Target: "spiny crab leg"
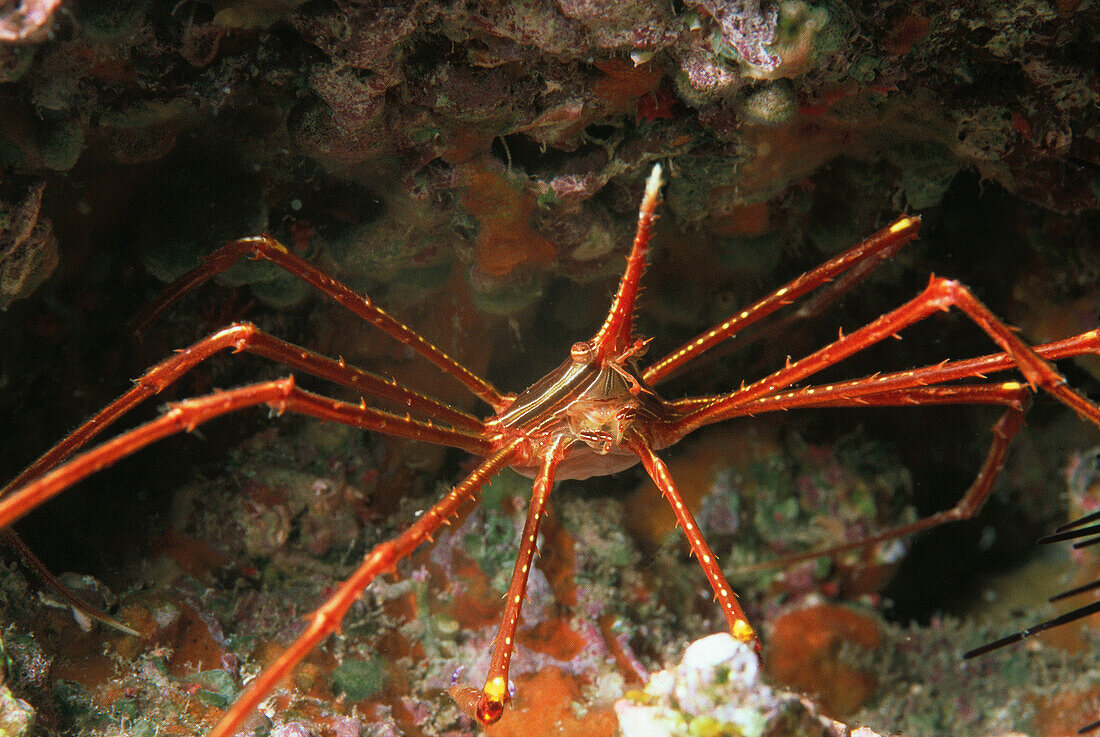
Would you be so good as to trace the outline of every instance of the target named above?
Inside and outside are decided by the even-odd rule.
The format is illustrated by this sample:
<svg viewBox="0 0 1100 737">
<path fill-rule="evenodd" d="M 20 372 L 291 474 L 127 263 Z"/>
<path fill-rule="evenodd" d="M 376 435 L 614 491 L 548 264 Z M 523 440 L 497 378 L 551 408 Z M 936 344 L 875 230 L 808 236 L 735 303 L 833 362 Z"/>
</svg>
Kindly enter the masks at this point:
<svg viewBox="0 0 1100 737">
<path fill-rule="evenodd" d="M 1008 353 L 996 353 L 970 359 L 943 362 L 934 365 L 898 372 L 879 374 L 847 381 L 798 389 L 766 396 L 745 405 L 746 411 L 740 414 L 749 415 L 781 403 L 781 409 L 790 409 L 796 406 L 850 406 L 841 404 L 827 405 L 812 400 L 816 398 L 841 397 L 851 398 L 873 394 L 878 395 L 890 391 L 939 384 L 966 378 L 983 378 L 988 374 L 1016 368 L 1016 364 Z M 1100 355 L 1100 330 L 1095 330 L 1073 337 L 1032 347 L 1036 354 L 1047 360 L 1056 360 L 1088 354 Z M 689 398 L 671 402 L 672 406 L 683 412 L 703 408 L 729 396 L 729 394 Z M 850 402 L 851 407 L 859 402 Z"/>
<path fill-rule="evenodd" d="M 635 431 L 625 439 L 626 446 L 640 458 L 648 474 L 672 508 L 678 522 L 683 529 L 692 551 L 699 562 L 712 588 L 734 638 L 742 642 L 751 643 L 759 650 L 760 646 L 756 635 L 737 599 L 736 595 L 725 578 L 713 553 L 704 539 L 691 513 L 679 492 L 667 467 L 654 452 L 647 441 Z"/>
<path fill-rule="evenodd" d="M 678 438 L 700 427 L 720 421 L 738 413 L 741 407 L 785 388 L 893 335 L 898 331 L 939 311 L 946 311 L 953 306 L 963 311 L 1006 352 L 1034 390 L 1040 387 L 1074 410 L 1085 419 L 1100 426 L 1100 408 L 1069 387 L 1062 376 L 972 295 L 967 288 L 955 281 L 932 276 L 927 288 L 918 296 L 896 309 L 881 316 L 867 325 L 753 384 L 690 413 L 673 425 L 674 435 Z"/>
<path fill-rule="evenodd" d="M 939 386 L 910 388 L 868 393 L 853 397 L 831 396 L 815 396 L 802 392 L 797 393 L 806 401 L 798 403 L 798 407 L 892 407 L 973 404 L 989 404 L 1002 405 L 1023 409 L 1029 404 L 1032 394 L 1026 386 L 1018 382 L 1011 381 L 997 384 L 977 384 L 945 387 Z M 789 409 L 793 406 L 784 402 L 781 409 Z"/>
<path fill-rule="evenodd" d="M 755 383 L 703 406 L 681 405 L 695 407 L 673 425 L 676 437 L 704 425 L 741 415 L 810 406 L 886 406 L 910 404 L 989 403 L 1008 405 L 1008 409 L 993 428 L 993 443 L 977 477 L 955 507 L 850 543 L 808 553 L 785 556 L 761 565 L 772 567 L 840 553 L 926 530 L 944 523 L 973 517 L 988 498 L 1005 459 L 1011 438 L 1020 430 L 1031 393 L 1040 387 L 1100 427 L 1100 408 L 1070 388 L 1052 366 L 993 315 L 965 287 L 953 281 L 932 277 L 926 290 L 911 301 L 858 330 Z M 892 335 L 903 328 L 949 307 L 957 306 L 1006 351 L 1001 354 L 819 387 L 811 387 L 780 393 L 782 389 Z M 1023 373 L 1030 387 L 1013 381 L 987 385 L 938 387 L 922 385 L 1007 369 L 1004 356 Z M 1069 347 L 1082 353 L 1095 348 L 1097 332 L 1076 337 Z M 1056 355 L 1072 341 L 1063 341 L 1044 351 Z"/>
<path fill-rule="evenodd" d="M 762 398 L 731 411 L 731 416 L 753 416 L 767 412 L 800 408 L 853 407 L 883 407 L 946 404 L 998 404 L 1021 407 L 1032 394 L 1025 385 L 1015 380 L 997 383 L 938 386 L 926 386 L 880 389 L 872 384 L 841 386 L 837 385 L 813 386 Z"/>
<path fill-rule="evenodd" d="M 492 443 L 475 433 L 437 426 L 379 410 L 337 401 L 296 388 L 293 376 L 283 379 L 259 383 L 171 404 L 166 412 L 154 420 L 125 432 L 78 456 L 33 481 L 0 501 L 0 527 L 5 527 L 73 484 L 160 439 L 184 431 L 189 431 L 203 422 L 244 408 L 266 404 L 279 412 L 290 411 L 386 434 L 456 447 L 481 456 L 491 453 Z"/>
<path fill-rule="evenodd" d="M 535 479 L 527 517 L 522 534 L 520 548 L 509 587 L 505 596 L 505 606 L 485 684 L 481 690 L 465 687 L 452 688 L 451 693 L 460 707 L 484 725 L 492 724 L 499 720 L 510 698 L 509 679 L 508 675 L 511 656 L 515 651 L 514 640 L 531 566 L 535 555 L 540 523 L 553 485 L 555 468 L 563 457 L 563 440 L 559 437 L 544 451 L 542 465 Z"/>
<path fill-rule="evenodd" d="M 213 418 L 253 406 L 267 404 L 278 412 L 291 411 L 383 433 L 457 447 L 488 458 L 453 490 L 396 539 L 376 546 L 354 574 L 312 615 L 308 627 L 282 656 L 257 678 L 210 734 L 214 737 L 228 737 L 288 671 L 303 659 L 325 636 L 335 631 L 348 608 L 370 581 L 381 573 L 393 571 L 397 562 L 408 555 L 453 515 L 461 504 L 480 490 L 491 476 L 512 462 L 523 439 L 516 439 L 493 452 L 492 442 L 478 433 L 441 427 L 374 409 L 345 403 L 298 389 L 292 376 L 279 380 L 258 383 L 173 404 L 160 417 L 121 434 L 49 471 L 0 501 L 0 528 L 8 525 L 73 484 L 160 439 L 193 428 Z"/>
<path fill-rule="evenodd" d="M 720 347 L 742 349 L 747 345 L 777 336 L 785 336 L 798 322 L 804 322 L 821 314 L 825 309 L 839 300 L 879 267 L 883 263 L 890 259 L 912 239 L 904 239 L 891 244 L 882 250 L 876 251 L 865 260 L 858 263 L 836 278 L 822 285 L 802 302 L 798 308 L 747 333 L 741 332 L 727 335 L 726 340 Z M 675 373 L 674 371 L 661 377 L 661 382 Z M 734 330 L 743 330 L 743 326 Z"/>
<path fill-rule="evenodd" d="M 993 440 L 979 473 L 962 497 L 952 508 L 931 514 L 913 522 L 893 527 L 850 542 L 806 552 L 787 555 L 738 568 L 739 573 L 749 573 L 759 570 L 791 566 L 801 562 L 871 547 L 885 541 L 908 536 L 951 522 L 972 519 L 980 510 L 994 489 L 994 484 L 1004 464 L 1010 442 L 1023 425 L 1024 415 L 1032 395 L 1021 385 L 1014 398 L 1006 396 L 992 397 L 986 401 L 1011 404 L 992 428 Z M 982 402 L 982 398 L 962 396 L 955 403 L 970 404 Z M 932 403 L 921 400 L 922 404 Z M 997 389 L 999 387 L 980 387 Z"/>
<path fill-rule="evenodd" d="M 868 259 L 881 260 L 887 258 L 903 246 L 917 237 L 920 224 L 920 217 L 903 217 L 847 251 L 792 281 L 766 297 L 754 303 L 655 362 L 644 371 L 643 378 L 650 386 L 655 385 L 698 356 L 803 295 L 828 282 L 836 276 Z M 845 281 L 839 289 L 849 288 L 849 284 Z M 862 269 L 858 276 L 866 275 Z"/>
<path fill-rule="evenodd" d="M 140 336 L 161 313 L 182 296 L 214 276 L 225 271 L 245 257 L 267 260 L 306 282 L 318 291 L 418 353 L 464 385 L 475 395 L 498 411 L 505 406 L 506 400 L 488 381 L 478 376 L 423 337 L 379 307 L 367 295 L 358 293 L 300 257 L 290 252 L 274 238 L 267 234 L 248 237 L 229 242 L 205 258 L 202 264 L 171 283 L 135 320 L 135 332 Z"/>
<path fill-rule="evenodd" d="M 518 439 L 494 452 L 450 492 L 419 518 L 414 524 L 393 540 L 379 544 L 367 555 L 359 567 L 309 618 L 307 627 L 275 662 L 254 679 L 207 737 L 232 737 L 242 722 L 296 665 L 300 662 L 326 637 L 337 630 L 348 609 L 375 577 L 384 573 L 396 573 L 396 564 L 409 555 L 452 517 L 463 502 L 477 494 L 492 476 L 509 464 L 523 440 Z"/>
<path fill-rule="evenodd" d="M 246 352 L 265 357 L 297 370 L 356 390 L 369 397 L 389 400 L 405 408 L 420 412 L 434 420 L 442 420 L 458 428 L 475 432 L 484 431 L 484 423 L 472 415 L 455 409 L 439 400 L 412 390 L 398 383 L 348 364 L 342 360 L 335 360 L 272 336 L 249 323 L 233 323 L 171 357 L 148 372 L 139 382 L 153 383 L 162 386 L 173 381 L 184 371 L 219 350 L 232 349 L 234 353 Z M 161 379 L 160 370 L 166 375 Z"/>
<path fill-rule="evenodd" d="M 41 456 L 0 491 L 0 498 L 52 468 L 96 436 L 129 410 L 147 398 L 159 393 L 201 362 L 221 351 L 248 352 L 275 360 L 291 368 L 379 397 L 390 400 L 475 433 L 484 429 L 483 423 L 472 416 L 454 409 L 436 399 L 420 394 L 381 377 L 304 349 L 265 333 L 250 323 L 235 323 L 206 337 L 166 358 L 145 372 L 128 391 L 121 395 Z"/>
<path fill-rule="evenodd" d="M 935 365 L 907 371 L 899 374 L 928 382 L 940 383 L 965 378 L 983 378 L 987 374 L 1018 368 L 1018 364 L 1010 353 L 1001 352 L 973 358 L 942 362 Z M 1072 337 L 1029 347 L 1044 360 L 1052 361 L 1089 354 L 1100 355 L 1100 328 Z"/>
<path fill-rule="evenodd" d="M 231 349 L 236 353 L 244 351 L 269 358 L 288 366 L 424 413 L 427 417 L 447 421 L 457 428 L 473 432 L 484 432 L 484 424 L 476 418 L 429 397 L 340 361 L 336 361 L 270 336 L 249 323 L 235 323 L 170 356 L 148 370 L 133 386 L 48 450 L 0 490 L 0 499 L 55 467 L 94 438 L 137 404 L 160 392 L 189 370 L 219 351 Z M 58 580 L 11 529 L 0 530 L 0 537 L 44 583 L 71 606 L 97 621 L 132 636 L 138 636 L 137 632 L 82 601 Z"/>
</svg>

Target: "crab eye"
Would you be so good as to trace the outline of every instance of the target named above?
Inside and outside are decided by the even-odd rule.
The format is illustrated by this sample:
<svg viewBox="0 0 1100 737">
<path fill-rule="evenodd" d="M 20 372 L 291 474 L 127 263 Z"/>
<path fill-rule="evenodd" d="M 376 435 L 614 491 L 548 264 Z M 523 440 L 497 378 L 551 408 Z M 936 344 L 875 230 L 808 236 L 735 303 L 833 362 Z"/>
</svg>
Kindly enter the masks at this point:
<svg viewBox="0 0 1100 737">
<path fill-rule="evenodd" d="M 570 355 L 573 362 L 582 365 L 590 363 L 594 359 L 595 348 L 591 342 L 587 341 L 580 341 L 573 344 L 570 350 Z"/>
</svg>

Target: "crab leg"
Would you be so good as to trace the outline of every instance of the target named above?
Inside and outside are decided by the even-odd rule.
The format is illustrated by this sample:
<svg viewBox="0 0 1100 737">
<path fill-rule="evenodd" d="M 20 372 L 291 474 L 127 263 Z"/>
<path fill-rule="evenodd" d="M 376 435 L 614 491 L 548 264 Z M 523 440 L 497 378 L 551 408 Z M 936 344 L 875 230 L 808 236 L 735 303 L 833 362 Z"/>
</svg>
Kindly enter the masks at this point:
<svg viewBox="0 0 1100 737">
<path fill-rule="evenodd" d="M 55 577 L 45 564 L 36 556 L 17 533 L 10 529 L 2 529 L 0 533 L 0 538 L 30 571 L 34 573 L 46 587 L 52 590 L 69 606 L 101 624 L 133 637 L 141 637 L 139 632 L 94 607 L 81 599 L 63 583 Z"/>
<path fill-rule="evenodd" d="M 999 384 L 940 387 L 924 387 L 864 393 L 856 396 L 821 396 L 807 390 L 797 392 L 798 396 L 789 401 L 786 394 L 783 399 L 768 407 L 767 398 L 760 401 L 765 412 L 780 409 L 786 410 L 796 407 L 884 407 L 965 404 L 997 404 L 1023 409 L 1028 403 L 1032 395 L 1029 389 L 1019 382 L 1010 381 Z"/>
<path fill-rule="evenodd" d="M 1085 419 L 1100 426 L 1100 408 L 1069 387 L 1061 375 L 973 296 L 968 289 L 955 281 L 932 277 L 927 288 L 917 297 L 856 331 L 793 363 L 765 378 L 715 401 L 709 405 L 690 412 L 671 426 L 676 439 L 698 428 L 740 413 L 741 408 L 835 364 L 861 350 L 894 335 L 898 331 L 939 311 L 945 311 L 953 306 L 962 310 L 997 343 L 1001 346 L 1034 390 L 1040 387 L 1074 410 Z"/>
<path fill-rule="evenodd" d="M 970 359 L 942 362 L 935 365 L 893 373 L 880 374 L 849 381 L 794 390 L 762 397 L 749 404 L 745 414 L 763 411 L 759 407 L 789 409 L 798 406 L 855 406 L 862 403 L 855 401 L 844 404 L 825 404 L 810 400 L 835 396 L 852 398 L 869 394 L 882 394 L 889 391 L 925 386 L 974 377 L 984 378 L 986 374 L 1012 369 L 1016 366 L 1010 354 L 998 353 Z M 1056 360 L 1090 353 L 1100 355 L 1100 330 L 1094 330 L 1077 336 L 1033 347 L 1034 351 L 1043 359 Z M 701 409 L 730 395 L 713 395 L 702 397 L 693 397 L 671 402 L 671 406 L 683 412 Z M 772 407 L 777 403 L 783 406 Z"/>
<path fill-rule="evenodd" d="M 269 358 L 295 369 L 362 391 L 371 396 L 390 400 L 449 423 L 459 428 L 476 432 L 484 430 L 484 424 L 472 416 L 454 409 L 438 400 L 420 394 L 376 375 L 317 354 L 271 336 L 250 323 L 235 323 L 202 339 L 153 366 L 129 389 L 55 445 L 0 490 L 0 498 L 52 468 L 96 436 L 133 407 L 147 398 L 160 392 L 192 368 L 216 353 L 229 348 L 236 352 L 248 352 Z"/>
<path fill-rule="evenodd" d="M 733 636 L 740 641 L 759 645 L 756 635 L 737 599 L 735 594 L 722 573 L 716 558 L 704 539 L 691 513 L 682 498 L 667 467 L 653 451 L 647 441 L 634 431 L 625 441 L 626 446 L 640 458 L 648 474 L 671 506 L 679 524 L 683 529 L 692 550 L 699 562 L 712 588 Z"/>
<path fill-rule="evenodd" d="M 248 237 L 229 242 L 205 258 L 203 263 L 171 283 L 135 320 L 135 332 L 140 336 L 161 313 L 182 296 L 214 276 L 227 270 L 245 256 L 269 261 L 309 284 L 320 292 L 418 353 L 464 385 L 475 395 L 498 411 L 505 405 L 505 399 L 489 382 L 478 376 L 410 328 L 373 303 L 369 297 L 358 293 L 331 277 L 309 262 L 290 252 L 269 234 Z"/>
<path fill-rule="evenodd" d="M 778 319 L 770 321 L 751 330 L 729 335 L 725 342 L 716 347 L 721 351 L 717 354 L 711 354 L 712 358 L 717 358 L 724 352 L 739 349 L 772 337 L 785 335 L 798 323 L 805 321 L 822 313 L 826 308 L 840 299 L 885 261 L 893 257 L 908 241 L 899 241 L 852 267 L 834 280 L 822 285 L 795 310 Z M 659 379 L 662 381 L 676 374 L 682 366 Z"/>
<path fill-rule="evenodd" d="M 303 349 L 268 335 L 249 323 L 236 323 L 203 339 L 152 367 L 127 391 L 52 447 L 0 490 L 0 498 L 47 472 L 88 442 L 137 404 L 167 387 L 183 374 L 218 351 L 231 348 L 236 352 L 246 351 L 273 359 L 291 367 L 365 392 L 371 396 L 390 400 L 450 423 L 457 428 L 478 432 L 485 431 L 480 421 L 437 400 L 420 394 L 370 373 Z M 102 623 L 134 636 L 137 632 L 81 601 L 58 580 L 11 529 L 2 529 L 0 537 L 44 583 L 73 607 Z"/>
<path fill-rule="evenodd" d="M 267 404 L 278 412 L 290 411 L 394 436 L 421 440 L 463 449 L 484 457 L 492 451 L 492 443 L 477 433 L 443 427 L 359 405 L 349 404 L 304 391 L 295 386 L 294 376 L 283 379 L 259 383 L 170 404 L 168 410 L 158 418 L 123 433 L 57 467 L 0 500 L 0 527 L 6 527 L 28 512 L 75 483 L 150 444 L 169 435 L 191 430 L 210 419 L 252 406 Z"/>
<path fill-rule="evenodd" d="M 359 567 L 309 618 L 307 627 L 278 659 L 254 680 L 207 737 L 232 737 L 242 722 L 294 667 L 327 636 L 337 630 L 348 609 L 370 582 L 380 574 L 396 572 L 396 564 L 433 535 L 456 511 L 462 503 L 476 494 L 492 476 L 509 464 L 523 440 L 517 439 L 492 454 L 450 492 L 425 513 L 407 530 L 393 540 L 379 544 L 367 555 Z"/>
<path fill-rule="evenodd" d="M 974 384 L 954 386 L 931 386 L 881 389 L 873 385 L 859 385 L 855 382 L 847 387 L 836 385 L 810 387 L 762 398 L 735 410 L 731 416 L 753 416 L 759 413 L 800 408 L 895 406 L 909 406 L 943 404 L 1000 404 L 1008 406 L 1022 407 L 1025 400 L 1031 396 L 1030 389 L 1015 380 L 993 384 Z"/>
<path fill-rule="evenodd" d="M 532 497 L 522 535 L 520 548 L 509 587 L 505 595 L 506 603 L 484 687 L 480 691 L 473 711 L 480 724 L 487 725 L 499 720 L 509 699 L 508 674 L 511 656 L 515 650 L 514 639 L 531 565 L 535 554 L 540 522 L 553 485 L 555 468 L 563 457 L 563 445 L 560 437 L 544 452 L 542 465 L 534 481 Z M 462 699 L 462 695 L 458 693 L 457 698 Z"/>
<path fill-rule="evenodd" d="M 917 237 L 920 224 L 920 217 L 904 217 L 845 252 L 801 276 L 762 299 L 731 316 L 724 322 L 697 336 L 647 368 L 642 376 L 651 386 L 659 383 L 685 364 L 744 329 L 851 268 L 856 267 L 856 276 L 839 282 L 831 288 L 843 293 L 882 260 L 890 257 L 906 244 Z M 871 259 L 870 266 L 859 264 Z M 810 309 L 821 308 L 821 304 L 814 304 Z M 837 293 L 826 299 L 836 298 Z"/>
<path fill-rule="evenodd" d="M 981 509 L 993 490 L 993 486 L 1003 467 L 1010 442 L 1023 425 L 1024 414 L 1030 402 L 1031 394 L 1022 386 L 1013 391 L 995 387 L 973 387 L 973 389 L 998 389 L 981 398 L 971 391 L 961 391 L 953 398 L 949 391 L 954 389 L 969 390 L 969 387 L 938 388 L 939 396 L 914 398 L 906 391 L 888 394 L 900 394 L 907 400 L 916 399 L 920 404 L 979 403 L 1007 404 L 1008 408 L 992 428 L 993 441 L 978 475 L 959 501 L 952 508 L 940 511 L 907 524 L 901 525 L 846 543 L 801 553 L 787 555 L 740 568 L 740 572 L 746 573 L 767 568 L 784 567 L 811 560 L 869 547 L 885 541 L 907 536 L 951 522 L 972 519 Z M 888 395 L 885 399 L 895 399 L 889 403 L 884 401 L 876 406 L 912 404 L 912 401 L 899 400 Z"/>
</svg>

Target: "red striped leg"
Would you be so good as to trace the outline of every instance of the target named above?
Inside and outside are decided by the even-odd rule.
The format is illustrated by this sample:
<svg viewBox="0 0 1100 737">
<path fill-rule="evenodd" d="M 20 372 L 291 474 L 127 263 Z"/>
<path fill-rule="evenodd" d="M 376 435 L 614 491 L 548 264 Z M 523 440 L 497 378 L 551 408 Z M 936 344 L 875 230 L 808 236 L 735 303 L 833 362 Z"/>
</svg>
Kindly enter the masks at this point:
<svg viewBox="0 0 1100 737">
<path fill-rule="evenodd" d="M 1010 406 L 992 428 L 993 441 L 978 475 L 956 505 L 950 509 L 938 512 L 910 523 L 894 527 L 858 540 L 809 552 L 784 556 L 740 569 L 745 573 L 760 569 L 789 566 L 805 561 L 869 547 L 885 541 L 907 536 L 933 528 L 946 523 L 971 519 L 978 513 L 992 492 L 994 484 L 1003 466 L 1009 444 L 1023 424 L 1024 413 L 1030 400 L 1030 394 L 1023 388 L 1017 396 L 1023 407 Z M 958 402 L 949 402 L 946 397 L 941 397 L 940 404 L 955 403 L 969 404 L 977 401 L 970 398 L 960 397 Z"/>
<path fill-rule="evenodd" d="M 275 360 L 294 369 L 364 392 L 368 396 L 387 399 L 463 429 L 477 432 L 485 430 L 482 421 L 443 403 L 373 374 L 312 352 L 276 338 L 247 323 L 235 323 L 162 360 L 134 382 L 134 386 L 76 429 L 35 461 L 0 491 L 0 497 L 48 471 L 96 436 L 129 410 L 147 398 L 160 392 L 196 365 L 222 350 L 231 349 L 235 352 L 248 352 Z"/>
<path fill-rule="evenodd" d="M 766 412 L 803 408 L 915 406 L 945 404 L 998 404 L 1022 409 L 1032 394 L 1025 385 L 1015 381 L 992 384 L 976 384 L 944 387 L 940 386 L 878 390 L 874 385 L 854 386 L 845 389 L 834 385 L 809 387 L 762 398 L 737 409 L 733 416 L 752 416 Z"/>
<path fill-rule="evenodd" d="M 482 725 L 492 724 L 499 720 L 510 697 L 508 671 L 511 657 L 515 650 L 514 639 L 531 565 L 535 554 L 539 526 L 554 480 L 554 471 L 563 454 L 560 438 L 544 452 L 542 466 L 534 482 L 533 493 L 521 539 L 521 544 L 508 591 L 500 629 L 496 638 L 494 650 L 484 686 L 478 695 L 474 715 Z"/>
<path fill-rule="evenodd" d="M 396 573 L 396 564 L 409 555 L 452 517 L 463 502 L 477 494 L 492 476 L 509 464 L 522 440 L 516 440 L 494 453 L 404 532 L 393 540 L 378 545 L 367 554 L 363 563 L 308 619 L 307 627 L 277 660 L 252 681 L 249 686 L 207 737 L 232 737 L 243 720 L 275 689 L 279 682 L 326 637 L 337 630 L 348 609 L 375 577 L 384 573 Z"/>
<path fill-rule="evenodd" d="M 290 411 L 390 435 L 460 448 L 484 457 L 492 451 L 492 443 L 477 433 L 442 427 L 359 405 L 349 404 L 298 389 L 292 376 L 284 379 L 259 383 L 170 404 L 168 410 L 158 418 L 121 434 L 55 468 L 0 500 L 0 527 L 5 527 L 73 484 L 160 439 L 184 431 L 189 431 L 208 420 L 249 407 L 266 404 L 278 412 Z"/>
<path fill-rule="evenodd" d="M 501 394 L 487 381 L 479 377 L 426 339 L 373 303 L 369 297 L 356 292 L 290 251 L 268 234 L 235 240 L 223 246 L 207 257 L 202 264 L 171 283 L 135 320 L 135 332 L 140 336 L 161 313 L 181 297 L 214 276 L 227 270 L 245 256 L 269 261 L 309 284 L 318 291 L 421 355 L 461 383 L 496 410 L 502 409 L 505 402 Z"/>
<path fill-rule="evenodd" d="M 676 439 L 700 427 L 720 421 L 737 413 L 739 408 L 783 389 L 893 335 L 898 331 L 939 311 L 945 311 L 954 306 L 963 311 L 997 343 L 1001 346 L 1034 390 L 1040 387 L 1093 423 L 1100 426 L 1100 408 L 1069 387 L 1061 375 L 973 296 L 964 286 L 954 281 L 932 277 L 927 288 L 917 297 L 856 331 L 793 363 L 763 379 L 728 395 L 705 407 L 692 411 L 671 426 Z"/>
<path fill-rule="evenodd" d="M 435 420 L 441 420 L 461 429 L 480 432 L 484 430 L 484 424 L 472 415 L 455 409 L 439 400 L 414 391 L 396 382 L 347 364 L 342 359 L 334 360 L 277 338 L 248 323 L 235 323 L 200 341 L 150 370 L 139 382 L 148 381 L 162 387 L 199 362 L 222 349 L 232 348 L 234 353 L 246 352 L 265 357 L 297 370 L 362 392 L 366 397 L 385 399 Z"/>
<path fill-rule="evenodd" d="M 853 397 L 829 396 L 815 396 L 811 393 L 799 392 L 801 401 L 799 407 L 892 407 L 969 404 L 997 404 L 1024 410 L 1029 403 L 1032 395 L 1028 388 L 1018 382 L 1004 382 L 1000 384 L 939 387 L 922 387 L 869 393 Z M 785 403 L 778 403 L 784 410 L 792 408 Z"/>
<path fill-rule="evenodd" d="M 901 373 L 915 377 L 928 377 L 927 383 L 937 383 L 966 378 L 983 378 L 987 374 L 1016 368 L 1016 363 L 1009 353 L 996 353 L 970 359 L 946 361 L 936 365 Z M 1067 338 L 1031 347 L 1033 351 L 1045 360 L 1052 361 L 1084 355 L 1100 355 L 1100 328 Z"/>
<path fill-rule="evenodd" d="M 920 224 L 920 217 L 904 217 L 849 250 L 801 276 L 762 299 L 730 317 L 724 322 L 697 336 L 647 368 L 643 375 L 646 382 L 655 385 L 698 356 L 784 306 L 831 280 L 840 274 L 868 260 L 874 260 L 876 264 L 888 257 L 917 236 Z M 844 281 L 840 289 L 846 290 L 852 285 Z M 859 278 L 866 274 L 860 271 Z"/>
<path fill-rule="evenodd" d="M 196 365 L 222 350 L 244 351 L 267 357 L 299 370 L 364 392 L 370 396 L 391 400 L 435 419 L 440 419 L 464 430 L 483 432 L 485 427 L 480 421 L 443 403 L 375 375 L 319 355 L 273 337 L 246 323 L 236 323 L 203 339 L 155 365 L 136 381 L 133 387 L 81 425 L 51 448 L 0 490 L 0 498 L 47 472 L 79 449 L 137 404 L 162 390 Z M 27 547 L 13 530 L 0 530 L 0 537 L 46 585 L 72 606 L 97 621 L 132 635 L 137 634 L 131 629 L 86 604 L 65 587 Z"/>
<path fill-rule="evenodd" d="M 752 643 L 759 649 L 759 641 L 732 589 L 719 568 L 716 558 L 703 538 L 693 517 L 683 500 L 666 466 L 655 454 L 646 440 L 635 432 L 625 440 L 627 447 L 638 455 L 651 478 L 671 506 L 679 524 L 683 529 L 692 551 L 698 560 L 712 588 L 733 636 L 741 642 Z"/>
<path fill-rule="evenodd" d="M 898 372 L 874 375 L 858 379 L 773 394 L 748 403 L 743 414 L 750 415 L 759 411 L 811 406 L 857 406 L 859 402 L 827 404 L 816 400 L 831 397 L 853 398 L 870 394 L 882 394 L 888 391 L 920 387 L 968 378 L 984 378 L 988 374 L 1016 368 L 1010 354 L 997 353 L 971 359 L 948 361 L 925 367 Z M 1077 336 L 1037 346 L 1032 349 L 1044 360 L 1057 360 L 1087 354 L 1100 354 L 1100 330 L 1094 330 Z M 678 400 L 670 403 L 676 410 L 685 413 L 701 409 L 730 395 L 712 395 Z M 1010 386 L 1016 382 L 1004 382 Z"/>
</svg>

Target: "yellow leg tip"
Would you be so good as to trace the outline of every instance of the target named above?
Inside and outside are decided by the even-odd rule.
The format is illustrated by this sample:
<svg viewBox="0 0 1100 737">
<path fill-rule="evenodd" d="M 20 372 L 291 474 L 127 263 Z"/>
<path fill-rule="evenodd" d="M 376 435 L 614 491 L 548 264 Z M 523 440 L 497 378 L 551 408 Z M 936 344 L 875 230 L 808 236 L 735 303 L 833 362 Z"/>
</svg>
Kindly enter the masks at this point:
<svg viewBox="0 0 1100 737">
<path fill-rule="evenodd" d="M 911 217 L 903 217 L 893 224 L 889 229 L 892 234 L 895 234 L 910 227 L 919 222 L 917 218 Z"/>
<path fill-rule="evenodd" d="M 507 685 L 504 678 L 498 676 L 487 681 L 482 691 L 490 700 L 498 702 L 503 701 L 507 691 Z"/>
<path fill-rule="evenodd" d="M 732 636 L 740 642 L 747 643 L 754 641 L 756 637 L 754 629 L 744 620 L 736 621 L 732 629 Z"/>
</svg>

